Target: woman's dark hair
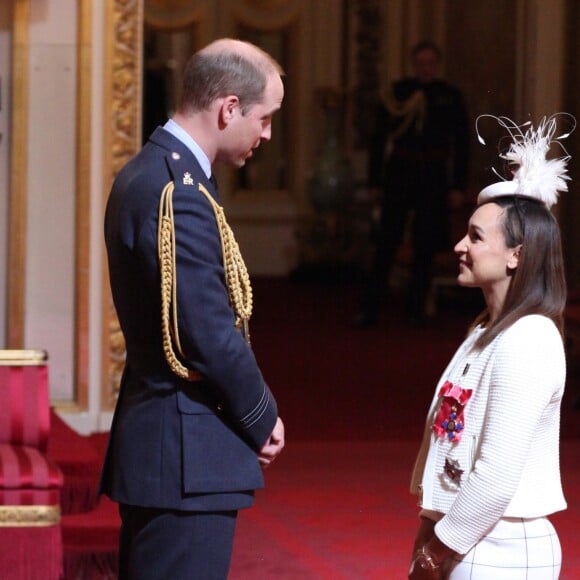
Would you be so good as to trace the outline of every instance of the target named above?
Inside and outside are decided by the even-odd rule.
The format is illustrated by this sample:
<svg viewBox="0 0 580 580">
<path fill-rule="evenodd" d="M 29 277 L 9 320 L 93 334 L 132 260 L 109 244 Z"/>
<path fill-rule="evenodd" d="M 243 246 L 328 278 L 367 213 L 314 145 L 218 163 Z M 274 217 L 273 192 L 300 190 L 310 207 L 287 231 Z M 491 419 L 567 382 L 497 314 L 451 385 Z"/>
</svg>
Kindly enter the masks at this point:
<svg viewBox="0 0 580 580">
<path fill-rule="evenodd" d="M 503 308 L 496 320 L 488 326 L 476 342 L 476 347 L 481 349 L 490 344 L 497 335 L 524 316 L 532 314 L 544 315 L 552 320 L 563 336 L 563 313 L 566 301 L 566 284 L 559 227 L 555 218 L 543 202 L 531 198 L 511 195 L 496 197 L 484 203 L 494 203 L 504 209 L 502 220 L 502 227 L 507 248 L 514 248 L 521 244 L 518 267 L 514 270 Z M 477 318 L 474 325 L 489 323 L 489 313 L 486 309 Z"/>
</svg>

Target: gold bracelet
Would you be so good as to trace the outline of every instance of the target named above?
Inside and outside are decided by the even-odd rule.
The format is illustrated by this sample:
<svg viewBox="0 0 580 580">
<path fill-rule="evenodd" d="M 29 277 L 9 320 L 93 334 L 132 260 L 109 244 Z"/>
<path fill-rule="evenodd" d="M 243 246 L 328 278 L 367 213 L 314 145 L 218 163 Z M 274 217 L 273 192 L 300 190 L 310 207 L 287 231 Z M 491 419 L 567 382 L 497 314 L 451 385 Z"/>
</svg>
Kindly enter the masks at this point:
<svg viewBox="0 0 580 580">
<path fill-rule="evenodd" d="M 437 564 L 430 553 L 426 549 L 424 544 L 420 549 L 416 551 L 415 561 L 422 569 L 427 570 L 431 570 L 433 571 L 439 569 L 439 564 Z"/>
</svg>

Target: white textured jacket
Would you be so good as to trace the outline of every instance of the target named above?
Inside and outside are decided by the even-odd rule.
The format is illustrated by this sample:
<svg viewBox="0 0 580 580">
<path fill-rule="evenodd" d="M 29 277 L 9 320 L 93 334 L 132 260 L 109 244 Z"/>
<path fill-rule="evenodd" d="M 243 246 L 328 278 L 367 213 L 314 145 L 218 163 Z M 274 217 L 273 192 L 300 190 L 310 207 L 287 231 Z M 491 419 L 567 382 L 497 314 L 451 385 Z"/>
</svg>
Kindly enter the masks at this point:
<svg viewBox="0 0 580 580">
<path fill-rule="evenodd" d="M 561 336 L 552 321 L 541 315 L 530 315 L 522 318 L 502 333 L 482 351 L 473 350 L 472 346 L 483 330 L 477 327 L 466 339 L 455 354 L 440 380 L 427 417 L 425 432 L 412 477 L 411 492 L 419 496 L 419 504 L 422 508 L 444 514 L 435 526 L 437 536 L 448 546 L 462 554 L 470 550 L 501 517 L 541 517 L 566 508 L 560 480 L 559 453 L 560 408 L 566 375 L 565 355 Z M 438 437 L 432 428 L 440 406 L 439 389 L 448 380 L 466 389 L 472 389 L 472 396 L 463 409 L 464 426 L 461 439 L 458 443 Z"/>
</svg>

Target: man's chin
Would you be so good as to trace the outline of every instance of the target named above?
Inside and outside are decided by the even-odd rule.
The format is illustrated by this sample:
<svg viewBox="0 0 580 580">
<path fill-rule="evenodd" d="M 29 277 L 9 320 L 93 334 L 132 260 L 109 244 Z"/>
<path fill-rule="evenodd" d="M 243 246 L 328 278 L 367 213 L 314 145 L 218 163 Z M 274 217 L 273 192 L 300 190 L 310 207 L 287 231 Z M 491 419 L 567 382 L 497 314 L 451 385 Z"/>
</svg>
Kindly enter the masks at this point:
<svg viewBox="0 0 580 580">
<path fill-rule="evenodd" d="M 253 155 L 253 151 L 251 151 L 244 156 L 246 157 L 240 158 L 238 167 L 241 167 L 245 165 L 249 159 L 251 159 Z"/>
<path fill-rule="evenodd" d="M 243 167 L 246 163 L 246 159 L 241 158 L 235 159 L 229 158 L 231 159 L 225 160 L 222 163 L 225 165 L 235 169 L 239 169 Z"/>
</svg>

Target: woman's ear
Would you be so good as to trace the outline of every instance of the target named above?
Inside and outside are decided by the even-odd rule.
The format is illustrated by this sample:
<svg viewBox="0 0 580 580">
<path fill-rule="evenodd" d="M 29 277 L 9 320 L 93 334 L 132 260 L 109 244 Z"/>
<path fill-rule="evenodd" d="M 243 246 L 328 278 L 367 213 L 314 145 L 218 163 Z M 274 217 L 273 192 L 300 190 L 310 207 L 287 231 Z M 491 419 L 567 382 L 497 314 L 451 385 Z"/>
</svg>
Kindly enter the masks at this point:
<svg viewBox="0 0 580 580">
<path fill-rule="evenodd" d="M 522 248 L 522 244 L 520 244 L 510 250 L 510 254 L 509 256 L 507 265 L 510 270 L 515 270 L 518 266 Z"/>
</svg>

